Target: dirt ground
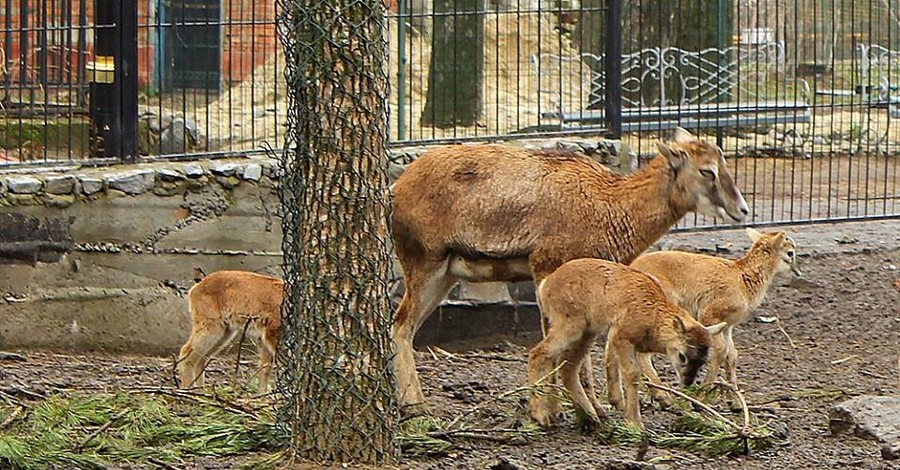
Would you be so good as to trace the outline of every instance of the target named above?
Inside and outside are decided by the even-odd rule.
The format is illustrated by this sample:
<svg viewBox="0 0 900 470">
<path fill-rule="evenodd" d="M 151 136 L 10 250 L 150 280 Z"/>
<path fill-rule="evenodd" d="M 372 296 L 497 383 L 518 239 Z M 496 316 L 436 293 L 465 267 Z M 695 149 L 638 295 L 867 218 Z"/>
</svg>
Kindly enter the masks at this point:
<svg viewBox="0 0 900 470">
<path fill-rule="evenodd" d="M 876 469 L 900 468 L 900 462 L 883 461 L 878 442 L 845 436 L 831 436 L 828 426 L 828 411 L 834 404 L 859 394 L 900 394 L 900 289 L 900 220 L 796 227 L 792 229 L 800 247 L 804 277 L 779 279 L 755 317 L 777 316 L 794 346 L 776 325 L 753 318 L 737 330 L 735 339 L 739 349 L 738 376 L 748 401 L 759 417 L 785 430 L 786 439 L 781 445 L 743 457 L 708 457 L 695 453 L 653 448 L 645 455 L 660 468 L 697 469 L 719 468 L 770 469 L 806 469 L 839 468 Z M 501 426 L 527 419 L 524 400 L 496 400 L 491 398 L 524 384 L 528 349 L 537 337 L 532 334 L 467 350 L 460 345 L 445 345 L 450 354 L 418 352 L 418 366 L 432 413 L 451 418 L 478 406 L 480 411 L 472 414 L 473 426 Z M 613 459 L 636 459 L 637 445 L 602 445 L 578 429 L 571 417 L 532 442 L 504 443 L 467 440 L 445 457 L 404 457 L 402 468 L 456 469 L 490 468 L 506 458 L 526 468 L 602 468 Z M 57 354 L 38 351 L 24 351 L 27 362 L 0 362 L 0 384 L 42 392 L 64 389 L 100 390 L 172 383 L 171 358 Z M 721 251 L 727 257 L 739 256 L 750 244 L 739 230 L 676 234 L 665 237 L 659 246 Z M 644 421 L 650 430 L 663 430 L 673 415 L 644 401 Z M 214 383 L 235 366 L 232 356 L 214 364 L 210 379 Z M 197 462 L 192 468 L 229 468 L 241 459 Z M 594 348 L 596 377 L 603 391 L 602 350 Z M 671 372 L 661 359 L 655 362 L 671 382 Z"/>
</svg>

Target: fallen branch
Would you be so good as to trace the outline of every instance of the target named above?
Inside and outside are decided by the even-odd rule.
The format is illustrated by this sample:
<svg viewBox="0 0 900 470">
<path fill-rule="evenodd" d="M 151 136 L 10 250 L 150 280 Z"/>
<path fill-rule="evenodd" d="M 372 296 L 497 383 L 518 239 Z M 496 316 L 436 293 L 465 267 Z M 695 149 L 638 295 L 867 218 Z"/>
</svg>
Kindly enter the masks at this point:
<svg viewBox="0 0 900 470">
<path fill-rule="evenodd" d="M 437 431 L 425 433 L 429 437 L 440 439 L 450 438 L 452 437 L 479 440 L 484 440 L 494 442 L 503 443 L 508 442 L 516 437 L 516 434 L 522 434 L 522 430 L 508 429 L 495 429 L 493 430 L 466 430 L 444 431 Z M 506 433 L 507 435 L 498 436 L 490 433 Z"/>
<path fill-rule="evenodd" d="M 463 359 L 459 357 L 459 356 L 449 352 L 437 346 L 432 346 L 433 350 L 443 355 L 449 359 L 454 360 L 463 360 Z"/>
<path fill-rule="evenodd" d="M 191 400 L 198 403 L 211 406 L 234 413 L 246 416 L 256 420 L 260 419 L 256 412 L 249 410 L 234 403 L 217 396 L 193 392 L 187 390 L 175 389 L 171 389 L 160 387 L 135 387 L 130 389 L 136 392 L 162 395 Z"/>
<path fill-rule="evenodd" d="M 438 360 L 437 356 L 434 351 L 429 345 L 427 348 L 432 357 L 434 361 L 436 361 Z"/>
<path fill-rule="evenodd" d="M 474 406 L 462 413 L 448 424 L 447 429 L 451 429 L 464 418 L 485 407 L 488 405 L 512 395 L 532 390 L 537 387 L 545 385 L 544 382 L 549 378 L 555 375 L 567 361 L 563 361 L 556 367 L 533 384 L 524 385 L 492 397 L 488 400 Z"/>
<path fill-rule="evenodd" d="M 690 396 L 678 390 L 665 386 L 647 382 L 648 386 L 671 393 L 682 398 L 699 407 L 716 418 L 734 428 L 737 432 L 741 433 L 744 429 L 732 421 L 726 418 L 714 409 L 705 403 Z"/>
<path fill-rule="evenodd" d="M 21 354 L 16 353 L 4 352 L 0 351 L 0 361 L 6 361 L 25 362 L 27 361 L 27 357 Z"/>
<path fill-rule="evenodd" d="M 20 394 L 36 400 L 43 400 L 47 398 L 47 396 L 34 392 L 28 390 L 20 387 L 6 387 L 0 391 L 3 394 L 15 400 L 18 400 L 17 395 Z"/>
<path fill-rule="evenodd" d="M 527 360 L 522 358 L 505 356 L 497 354 L 489 354 L 471 353 L 466 355 L 468 357 L 477 358 L 489 360 L 493 360 L 507 362 L 514 362 L 527 363 Z"/>
<path fill-rule="evenodd" d="M 88 443 L 89 443 L 100 434 L 107 430 L 112 424 L 120 419 L 125 416 L 128 412 L 128 410 L 123 410 L 110 418 L 110 419 L 96 430 L 89 435 L 75 448 L 76 452 L 81 453 Z"/>
</svg>

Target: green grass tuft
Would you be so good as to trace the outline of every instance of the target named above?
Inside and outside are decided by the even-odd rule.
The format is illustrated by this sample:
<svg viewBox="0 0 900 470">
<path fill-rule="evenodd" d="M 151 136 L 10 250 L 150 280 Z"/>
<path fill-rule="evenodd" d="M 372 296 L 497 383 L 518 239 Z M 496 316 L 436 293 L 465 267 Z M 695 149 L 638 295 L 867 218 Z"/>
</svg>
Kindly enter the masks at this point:
<svg viewBox="0 0 900 470">
<path fill-rule="evenodd" d="M 623 420 L 609 420 L 602 423 L 593 431 L 599 442 L 605 445 L 630 444 L 636 444 L 641 442 L 644 437 L 644 431 L 639 427 L 633 424 Z"/>
<path fill-rule="evenodd" d="M 757 426 L 749 437 L 741 437 L 732 426 L 723 421 L 707 415 L 692 411 L 683 411 L 676 421 L 671 431 L 653 437 L 653 443 L 660 447 L 674 448 L 713 455 L 740 455 L 751 451 L 764 449 L 770 447 L 774 441 L 772 432 L 763 426 Z"/>
<path fill-rule="evenodd" d="M 57 395 L 35 405 L 0 434 L 0 467 L 21 470 L 41 469 L 56 466 L 87 469 L 106 468 L 112 464 L 148 465 L 150 459 L 176 464 L 206 456 L 225 456 L 280 449 L 287 440 L 272 423 L 272 417 L 264 414 L 257 420 L 245 414 L 212 405 L 159 394 L 136 394 L 120 392 L 116 393 Z"/>
</svg>

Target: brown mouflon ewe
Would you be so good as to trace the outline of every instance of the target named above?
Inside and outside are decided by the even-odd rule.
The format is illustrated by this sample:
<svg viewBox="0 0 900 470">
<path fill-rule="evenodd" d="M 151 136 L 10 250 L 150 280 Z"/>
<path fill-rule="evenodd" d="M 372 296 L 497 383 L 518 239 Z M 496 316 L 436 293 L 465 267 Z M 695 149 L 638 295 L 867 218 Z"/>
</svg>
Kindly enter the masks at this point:
<svg viewBox="0 0 900 470">
<path fill-rule="evenodd" d="M 726 323 L 705 327 L 670 299 L 655 280 L 646 274 L 621 264 L 598 259 L 577 259 L 564 264 L 539 284 L 537 300 L 549 326 L 544 339 L 532 349 L 529 360 L 528 380 L 531 385 L 536 383 L 565 361 L 561 369 L 563 384 L 569 391 L 578 410 L 594 421 L 599 421 L 598 411 L 586 394 L 579 379 L 580 365 L 599 336 L 606 335 L 605 355 L 608 397 L 611 404 L 624 411 L 626 420 L 642 427 L 638 390 L 641 375 L 638 354 L 664 353 L 675 367 L 685 386 L 692 384 L 707 358 L 712 339 L 724 330 Z M 543 394 L 534 393 L 531 400 L 531 415 L 540 424 L 546 427 L 557 413 L 556 402 Z"/>
<path fill-rule="evenodd" d="M 500 145 L 456 145 L 433 149 L 409 165 L 391 189 L 393 197 L 392 226 L 393 245 L 405 276 L 405 293 L 394 319 L 393 335 L 396 351 L 394 362 L 400 406 L 414 405 L 425 401 L 415 367 L 413 339 L 418 328 L 459 280 L 474 282 L 534 280 L 538 283 L 566 261 L 579 258 L 600 258 L 628 264 L 663 235 L 687 213 L 693 211 L 734 221 L 742 221 L 750 210 L 732 178 L 720 149 L 678 128 L 673 142 L 658 143 L 659 155 L 634 174 L 619 176 L 586 156 L 562 152 L 540 152 Z"/>
<path fill-rule="evenodd" d="M 746 320 L 752 310 L 759 306 L 776 276 L 791 271 L 798 276 L 802 275 L 797 261 L 795 241 L 784 232 L 762 233 L 747 227 L 747 232 L 754 244 L 742 259 L 732 260 L 700 254 L 677 251 L 661 251 L 644 254 L 631 263 L 631 267 L 655 276 L 667 294 L 706 326 L 727 321 L 727 327 L 724 334 L 715 338 L 709 368 L 703 384 L 711 384 L 716 380 L 720 367 L 724 365 L 728 381 L 736 385 L 736 362 L 738 354 L 733 339 L 734 328 Z M 640 358 L 644 372 L 652 382 L 659 384 L 660 380 L 653 367 L 650 355 L 644 355 Z M 672 404 L 672 396 L 655 388 L 652 393 L 656 400 L 666 405 Z"/>
<path fill-rule="evenodd" d="M 188 291 L 188 300 L 192 323 L 191 335 L 181 349 L 178 363 L 182 387 L 202 386 L 204 382 L 204 370 L 208 362 L 228 346 L 246 327 L 247 332 L 259 339 L 259 394 L 267 392 L 282 326 L 280 310 L 283 302 L 284 284 L 281 279 L 243 271 L 218 271 L 204 278 Z"/>
</svg>

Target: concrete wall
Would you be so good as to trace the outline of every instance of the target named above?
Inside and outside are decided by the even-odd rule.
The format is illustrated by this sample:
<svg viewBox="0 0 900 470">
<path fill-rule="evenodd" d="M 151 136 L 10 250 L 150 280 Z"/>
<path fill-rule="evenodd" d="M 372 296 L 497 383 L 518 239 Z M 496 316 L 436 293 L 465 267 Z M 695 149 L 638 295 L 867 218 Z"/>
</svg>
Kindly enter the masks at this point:
<svg viewBox="0 0 900 470">
<path fill-rule="evenodd" d="M 193 268 L 198 266 L 209 272 L 221 269 L 241 269 L 280 275 L 281 241 L 278 198 L 275 192 L 277 176 L 271 160 L 152 165 L 21 175 L 8 174 L 0 178 L 0 239 L 3 252 L 0 271 L 0 348 L 33 347 L 167 353 L 176 350 L 187 336 L 189 319 L 183 294 L 192 284 Z"/>
</svg>

